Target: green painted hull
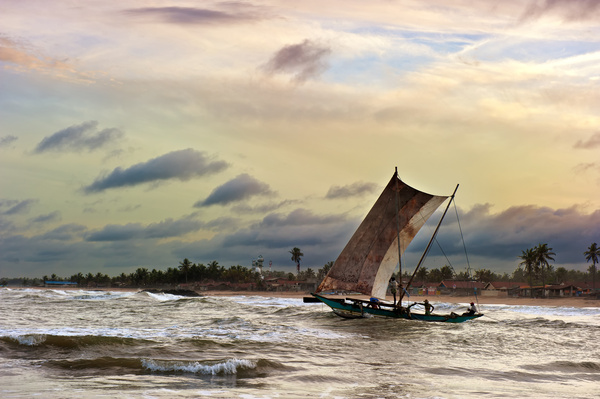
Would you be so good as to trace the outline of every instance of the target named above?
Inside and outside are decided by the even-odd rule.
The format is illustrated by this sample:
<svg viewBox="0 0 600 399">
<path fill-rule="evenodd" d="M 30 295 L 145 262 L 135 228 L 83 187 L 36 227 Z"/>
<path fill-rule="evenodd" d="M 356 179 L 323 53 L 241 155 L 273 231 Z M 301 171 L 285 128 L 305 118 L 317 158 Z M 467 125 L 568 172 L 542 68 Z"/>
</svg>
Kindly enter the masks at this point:
<svg viewBox="0 0 600 399">
<path fill-rule="evenodd" d="M 407 312 L 403 309 L 395 308 L 392 306 L 373 308 L 367 306 L 368 301 L 338 299 L 325 297 L 321 295 L 313 293 L 313 296 L 328 306 L 339 316 L 346 318 L 377 317 L 398 318 L 410 320 L 414 320 L 432 322 L 441 322 L 460 323 L 481 317 L 484 314 L 479 313 L 472 315 L 458 315 L 453 313 L 446 315 L 431 314 L 427 315 L 421 313 Z"/>
</svg>

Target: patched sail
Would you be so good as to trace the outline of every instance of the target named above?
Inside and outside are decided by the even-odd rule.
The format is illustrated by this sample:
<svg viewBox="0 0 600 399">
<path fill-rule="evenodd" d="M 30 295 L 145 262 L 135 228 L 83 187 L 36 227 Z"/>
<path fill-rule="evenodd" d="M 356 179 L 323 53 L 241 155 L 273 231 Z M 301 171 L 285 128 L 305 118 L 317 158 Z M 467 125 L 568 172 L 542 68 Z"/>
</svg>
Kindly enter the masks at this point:
<svg viewBox="0 0 600 399">
<path fill-rule="evenodd" d="M 368 214 L 336 260 L 330 271 L 318 288 L 316 292 L 335 291 L 349 291 L 362 293 L 373 297 L 384 298 L 389 281 L 398 263 L 398 259 L 423 225 L 434 212 L 448 197 L 431 195 L 413 188 L 401 181 L 396 172 Z M 398 249 L 398 235 L 400 239 L 400 255 Z"/>
</svg>

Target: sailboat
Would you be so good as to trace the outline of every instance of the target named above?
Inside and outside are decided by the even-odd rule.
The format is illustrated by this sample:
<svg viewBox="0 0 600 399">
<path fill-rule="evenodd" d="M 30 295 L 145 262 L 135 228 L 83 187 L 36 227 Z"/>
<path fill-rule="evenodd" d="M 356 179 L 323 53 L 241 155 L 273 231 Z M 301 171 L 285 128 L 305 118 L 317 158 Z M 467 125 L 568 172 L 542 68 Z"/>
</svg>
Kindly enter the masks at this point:
<svg viewBox="0 0 600 399">
<path fill-rule="evenodd" d="M 440 196 L 428 194 L 409 186 L 400 179 L 396 168 L 395 173 L 365 218 L 338 257 L 327 275 L 311 297 L 305 298 L 306 302 L 322 302 L 331 308 L 335 314 L 347 318 L 370 317 L 374 316 L 436 322 L 449 322 L 458 323 L 484 316 L 480 313 L 449 314 L 421 313 L 413 312 L 411 308 L 418 303 L 403 307 L 402 299 L 428 252 L 455 195 L 458 185 L 451 196 Z M 390 303 L 385 301 L 388 284 L 405 250 L 429 217 L 449 198 L 448 204 L 411 278 L 406 287 L 400 288 L 399 303 Z M 353 298 L 342 298 L 338 295 L 332 296 L 331 293 L 357 293 L 365 295 L 371 299 Z"/>
</svg>

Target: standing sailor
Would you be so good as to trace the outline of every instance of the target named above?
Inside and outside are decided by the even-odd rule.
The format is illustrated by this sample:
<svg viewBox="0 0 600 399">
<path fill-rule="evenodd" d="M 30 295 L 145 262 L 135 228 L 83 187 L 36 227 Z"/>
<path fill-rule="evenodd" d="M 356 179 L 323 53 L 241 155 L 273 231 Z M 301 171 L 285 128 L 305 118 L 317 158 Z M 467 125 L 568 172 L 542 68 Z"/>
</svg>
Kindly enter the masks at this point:
<svg viewBox="0 0 600 399">
<path fill-rule="evenodd" d="M 433 310 L 434 310 L 434 306 L 429 303 L 428 299 L 425 299 L 423 305 L 425 308 L 425 315 L 430 315 Z"/>
<path fill-rule="evenodd" d="M 394 277 L 391 277 L 389 284 L 390 292 L 392 293 L 394 300 L 394 307 L 396 304 L 396 295 L 398 291 L 398 283 L 395 279 Z"/>
</svg>

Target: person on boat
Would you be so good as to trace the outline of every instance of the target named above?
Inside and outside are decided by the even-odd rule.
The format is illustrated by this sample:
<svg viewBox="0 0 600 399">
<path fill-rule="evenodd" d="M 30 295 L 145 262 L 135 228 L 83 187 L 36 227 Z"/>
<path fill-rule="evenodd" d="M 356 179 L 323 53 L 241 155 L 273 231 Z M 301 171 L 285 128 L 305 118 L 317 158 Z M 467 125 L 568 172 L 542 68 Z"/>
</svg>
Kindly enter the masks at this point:
<svg viewBox="0 0 600 399">
<path fill-rule="evenodd" d="M 369 302 L 367 305 L 367 307 L 375 309 L 379 309 L 379 299 L 374 297 L 371 297 Z"/>
<path fill-rule="evenodd" d="M 466 311 L 463 315 L 471 316 L 475 314 L 477 311 L 476 307 L 474 303 L 475 302 L 471 302 L 469 307 L 468 308 L 467 313 Z"/>
<path fill-rule="evenodd" d="M 391 277 L 389 284 L 390 292 L 391 292 L 393 296 L 393 301 L 395 307 L 396 304 L 396 295 L 398 291 L 398 283 L 395 279 L 394 277 Z"/>
<path fill-rule="evenodd" d="M 413 306 L 420 304 L 417 302 L 413 302 L 413 303 L 408 306 L 407 305 L 406 312 L 409 317 L 410 317 L 411 309 Z"/>
<path fill-rule="evenodd" d="M 430 315 L 433 310 L 434 310 L 434 306 L 429 303 L 428 299 L 425 299 L 423 305 L 425 308 L 425 315 Z"/>
</svg>

